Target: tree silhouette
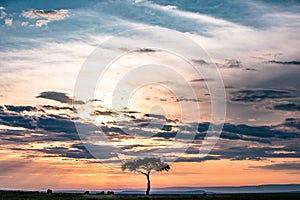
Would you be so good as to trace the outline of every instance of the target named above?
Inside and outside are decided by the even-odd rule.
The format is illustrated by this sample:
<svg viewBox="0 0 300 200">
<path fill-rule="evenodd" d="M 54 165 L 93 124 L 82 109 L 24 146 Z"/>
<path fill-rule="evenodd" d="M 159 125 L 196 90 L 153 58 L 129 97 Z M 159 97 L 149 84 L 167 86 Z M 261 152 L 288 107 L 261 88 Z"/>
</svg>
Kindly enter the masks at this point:
<svg viewBox="0 0 300 200">
<path fill-rule="evenodd" d="M 158 171 L 156 172 L 169 171 L 170 169 L 170 165 L 161 161 L 160 158 L 141 158 L 143 159 L 138 159 L 131 161 L 129 161 L 125 163 L 122 165 L 122 169 L 123 171 L 127 170 L 131 172 L 137 172 L 142 174 L 146 176 L 147 178 L 147 186 L 146 195 L 149 195 L 151 187 L 150 179 L 150 175 L 151 171 Z"/>
</svg>

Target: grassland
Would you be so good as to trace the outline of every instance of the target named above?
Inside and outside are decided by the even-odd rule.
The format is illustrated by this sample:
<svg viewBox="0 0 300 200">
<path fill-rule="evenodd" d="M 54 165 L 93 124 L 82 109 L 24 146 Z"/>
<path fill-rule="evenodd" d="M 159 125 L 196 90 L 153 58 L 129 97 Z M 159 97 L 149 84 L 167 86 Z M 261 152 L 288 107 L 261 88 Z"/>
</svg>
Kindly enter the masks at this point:
<svg viewBox="0 0 300 200">
<path fill-rule="evenodd" d="M 248 194 L 220 195 L 209 195 L 204 197 L 200 195 L 152 195 L 148 196 L 140 195 L 91 195 L 75 194 L 71 194 L 59 193 L 49 194 L 34 192 L 20 192 L 4 191 L 0 191 L 0 200 L 82 200 L 105 199 L 113 199 L 111 200 L 118 199 L 122 200 L 129 199 L 136 200 L 141 199 L 158 200 L 193 199 L 217 200 L 248 200 L 252 199 L 259 200 L 300 200 L 300 194 L 252 194 L 246 195 Z"/>
</svg>

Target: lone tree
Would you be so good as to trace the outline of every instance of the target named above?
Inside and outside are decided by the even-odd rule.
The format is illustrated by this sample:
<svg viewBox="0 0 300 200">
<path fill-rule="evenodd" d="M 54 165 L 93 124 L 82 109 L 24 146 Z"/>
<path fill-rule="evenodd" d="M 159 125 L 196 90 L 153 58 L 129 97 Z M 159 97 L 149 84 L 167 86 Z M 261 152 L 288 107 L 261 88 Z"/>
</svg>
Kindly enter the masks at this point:
<svg viewBox="0 0 300 200">
<path fill-rule="evenodd" d="M 122 169 L 123 171 L 127 170 L 131 172 L 137 172 L 142 174 L 146 176 L 147 178 L 147 186 L 146 195 L 149 195 L 151 187 L 150 180 L 150 175 L 151 171 L 158 171 L 156 172 L 169 171 L 170 169 L 170 165 L 161 161 L 159 158 L 141 158 L 143 159 L 139 159 L 127 162 L 122 165 Z"/>
</svg>

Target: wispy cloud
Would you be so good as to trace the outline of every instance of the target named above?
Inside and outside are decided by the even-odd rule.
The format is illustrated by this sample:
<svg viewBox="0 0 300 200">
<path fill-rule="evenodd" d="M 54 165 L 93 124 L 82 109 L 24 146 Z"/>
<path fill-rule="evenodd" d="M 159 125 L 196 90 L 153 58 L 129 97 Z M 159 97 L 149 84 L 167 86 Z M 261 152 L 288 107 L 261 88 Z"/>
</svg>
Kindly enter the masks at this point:
<svg viewBox="0 0 300 200">
<path fill-rule="evenodd" d="M 231 92 L 232 96 L 231 100 L 237 102 L 261 102 L 267 99 L 279 99 L 296 97 L 296 95 L 292 92 L 287 90 L 283 90 L 263 89 L 244 89 L 246 90 L 242 90 Z"/>
</svg>

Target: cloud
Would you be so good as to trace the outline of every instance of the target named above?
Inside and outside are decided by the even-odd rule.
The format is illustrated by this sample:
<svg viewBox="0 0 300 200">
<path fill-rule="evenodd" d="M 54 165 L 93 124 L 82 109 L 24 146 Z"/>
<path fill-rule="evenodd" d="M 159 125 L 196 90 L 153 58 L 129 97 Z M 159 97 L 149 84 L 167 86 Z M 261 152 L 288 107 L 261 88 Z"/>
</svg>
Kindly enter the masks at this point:
<svg viewBox="0 0 300 200">
<path fill-rule="evenodd" d="M 184 162 L 190 162 L 210 160 L 229 159 L 243 160 L 244 159 L 253 159 L 258 160 L 272 158 L 296 158 L 300 157 L 300 147 L 289 142 L 285 145 L 276 145 L 272 142 L 281 141 L 288 141 L 300 138 L 300 132 L 295 129 L 300 128 L 299 119 L 291 118 L 281 124 L 270 126 L 251 126 L 244 124 L 237 125 L 231 124 L 225 124 L 216 149 L 211 152 L 211 156 L 199 159 L 196 157 L 199 141 L 203 140 L 210 124 L 207 122 L 198 124 L 198 131 L 195 137 L 196 143 L 190 147 L 186 153 L 191 155 L 191 158 L 184 155 L 178 160 Z M 65 117 L 53 114 L 31 115 L 27 115 L 23 111 L 35 113 L 38 109 L 38 107 L 18 106 L 8 105 L 4 107 L 0 106 L 0 123 L 12 127 L 22 127 L 26 130 L 0 130 L 0 140 L 1 144 L 5 144 L 13 142 L 15 150 L 26 151 L 17 144 L 22 144 L 47 141 L 50 142 L 58 141 L 67 143 L 67 145 L 60 147 L 52 147 L 32 148 L 29 150 L 50 154 L 54 156 L 81 159 L 88 159 L 92 158 L 83 145 L 77 144 L 80 140 L 73 119 L 69 117 Z M 118 124 L 118 126 L 97 126 L 92 124 L 76 122 L 85 130 L 87 134 L 92 133 L 101 129 L 108 139 L 124 139 L 128 138 L 127 131 L 134 133 L 133 128 L 143 126 L 154 119 L 163 119 L 168 121 L 163 115 L 144 114 L 142 119 L 134 119 L 129 122 L 133 123 Z M 140 129 L 136 130 L 138 136 L 143 135 L 147 136 L 151 140 L 162 138 L 166 141 L 173 138 L 177 135 L 176 129 L 184 130 L 186 134 L 190 134 L 191 127 L 180 127 L 180 125 L 169 124 L 153 125 L 148 132 Z M 95 146 L 88 144 L 95 150 L 99 149 L 99 157 L 109 159 L 116 156 L 113 149 L 105 145 Z M 136 146 L 125 145 L 121 148 L 126 150 L 125 154 L 129 154 L 138 150 L 138 152 L 148 151 L 149 147 L 144 145 Z M 46 105 L 39 108 L 50 109 L 59 109 L 60 107 Z M 178 149 L 166 149 L 166 153 L 175 153 L 179 151 Z M 241 146 L 232 147 L 232 141 L 238 140 Z M 221 145 L 225 142 L 229 142 L 231 145 Z M 280 151 L 292 152 L 290 153 L 277 153 Z M 69 107 L 63 108 L 62 110 L 69 111 Z M 284 128 L 290 126 L 291 130 Z"/>
<path fill-rule="evenodd" d="M 231 101 L 240 102 L 259 102 L 263 101 L 267 99 L 276 99 L 289 98 L 296 97 L 291 91 L 283 90 L 262 89 L 261 89 L 244 89 L 246 90 L 241 90 L 232 92 L 231 95 L 232 93 Z"/>
<path fill-rule="evenodd" d="M 175 137 L 177 134 L 177 132 L 172 132 L 166 131 L 168 132 L 160 132 L 154 135 L 153 137 L 161 137 L 166 139 L 175 138 Z"/>
<path fill-rule="evenodd" d="M 142 48 L 135 50 L 132 52 L 143 53 L 152 53 L 160 51 L 160 50 L 148 48 Z"/>
<path fill-rule="evenodd" d="M 66 95 L 66 93 L 59 92 L 53 91 L 47 91 L 40 93 L 37 97 L 37 98 L 41 98 L 48 99 L 56 101 L 63 103 L 72 104 L 73 100 L 73 99 Z M 84 102 L 82 101 L 76 101 L 73 103 L 80 104 L 84 104 Z"/>
<path fill-rule="evenodd" d="M 73 121 L 67 118 L 59 116 L 51 115 L 49 116 L 42 116 L 38 118 L 36 123 L 38 128 L 41 128 L 47 131 L 52 132 L 56 132 L 73 133 L 77 133 L 77 130 Z"/>
<path fill-rule="evenodd" d="M 210 160 L 219 160 L 222 159 L 216 156 L 206 156 L 201 158 L 198 156 L 196 157 L 181 157 L 176 160 L 176 162 L 202 162 Z"/>
<path fill-rule="evenodd" d="M 33 111 L 38 110 L 34 107 L 30 106 L 17 106 L 9 105 L 5 105 L 6 109 L 10 111 L 18 112 L 29 111 Z"/>
<path fill-rule="evenodd" d="M 295 61 L 297 60 L 291 61 L 283 61 L 271 60 L 266 62 L 269 63 L 279 64 L 288 65 L 300 65 L 300 61 Z"/>
<path fill-rule="evenodd" d="M 300 119 L 298 118 L 287 118 L 283 124 L 283 126 L 288 127 L 295 128 L 300 130 Z"/>
<path fill-rule="evenodd" d="M 192 59 L 192 62 L 196 64 L 201 66 L 202 65 L 206 65 L 211 64 L 202 59 Z"/>
<path fill-rule="evenodd" d="M 295 119 L 287 119 L 286 121 L 280 124 L 272 126 L 250 126 L 245 124 L 241 124 L 237 125 L 228 123 L 224 124 L 222 132 L 220 138 L 228 141 L 235 140 L 243 141 L 248 142 L 254 142 L 264 144 L 270 144 L 274 141 L 280 140 L 280 141 L 292 139 L 300 138 L 300 131 L 294 130 L 298 128 L 300 129 L 300 125 L 299 120 Z M 203 140 L 205 137 L 210 124 L 208 122 L 198 123 L 198 131 L 195 136 L 195 140 Z M 178 132 L 173 131 L 173 133 L 171 129 L 163 132 L 159 132 L 152 137 L 159 137 L 167 139 L 174 138 Z M 189 130 L 189 127 L 183 127 L 177 126 L 184 130 Z M 287 127 L 294 129 L 289 130 Z"/>
<path fill-rule="evenodd" d="M 288 103 L 284 104 L 278 104 L 274 106 L 273 105 L 273 109 L 277 110 L 292 111 L 300 111 L 300 104 L 292 103 Z"/>
<path fill-rule="evenodd" d="M 55 110 L 59 111 L 60 110 L 64 110 L 75 111 L 75 108 L 74 107 L 64 106 L 57 106 L 47 105 L 43 105 L 42 108 L 48 110 Z"/>
<path fill-rule="evenodd" d="M 45 25 L 46 27 L 49 22 L 49 20 L 38 20 L 37 19 L 36 24 L 37 27 L 41 27 Z"/>
<path fill-rule="evenodd" d="M 279 147 L 261 147 L 241 146 L 236 146 L 238 147 L 233 147 L 218 149 L 214 149 L 211 151 L 211 155 L 219 155 L 219 157 L 224 159 L 239 160 L 259 160 L 271 158 L 300 158 L 300 156 L 299 152 L 297 153 L 285 154 L 287 153 L 276 153 L 276 152 L 281 150 L 281 148 Z"/>
<path fill-rule="evenodd" d="M 286 162 L 284 163 L 280 163 L 268 165 L 262 166 L 253 166 L 249 168 L 252 168 L 268 169 L 270 170 L 300 170 L 300 162 Z"/>
<path fill-rule="evenodd" d="M 5 21 L 5 25 L 10 26 L 12 26 L 13 22 L 13 19 L 11 18 L 6 18 Z"/>
<path fill-rule="evenodd" d="M 79 136 L 78 136 L 76 127 L 72 118 L 60 116 L 59 115 L 43 113 L 46 111 L 41 110 L 40 107 L 22 106 L 14 106 L 8 105 L 10 106 L 5 106 L 6 110 L 3 109 L 3 106 L 0 110 L 0 124 L 7 125 L 5 126 L 11 127 L 24 128 L 24 134 L 27 129 L 31 130 L 33 134 L 35 131 L 40 134 L 47 132 L 49 133 L 59 133 L 61 134 L 56 135 L 56 140 L 61 140 L 57 138 L 68 138 L 71 140 L 79 140 Z M 89 126 L 95 130 L 95 126 L 92 126 L 86 123 L 85 126 Z M 37 110 L 44 114 L 36 114 Z M 30 114 L 27 112 L 31 112 Z M 52 138 L 54 135 L 52 134 Z"/>
<path fill-rule="evenodd" d="M 234 68 L 244 68 L 242 63 L 241 62 L 241 61 L 234 59 L 226 59 L 226 62 L 222 64 L 223 63 L 212 62 L 208 62 L 202 59 L 192 59 L 192 62 L 196 64 L 196 65 L 210 67 L 215 67 L 227 69 Z M 254 70 L 251 68 L 247 68 L 244 70 Z"/>
<path fill-rule="evenodd" d="M 2 19 L 7 15 L 5 11 L 4 12 L 5 8 L 1 6 L 0 7 L 0 19 Z"/>
<path fill-rule="evenodd" d="M 0 175 L 1 175 L 5 174 L 9 172 L 10 173 L 15 171 L 19 169 L 23 169 L 30 164 L 30 161 L 22 160 L 1 160 L 0 163 L 1 166 L 0 171 Z"/>
<path fill-rule="evenodd" d="M 63 20 L 67 17 L 68 17 L 69 10 L 63 9 L 59 9 L 61 10 L 50 10 L 46 11 L 42 10 L 32 10 L 24 11 L 22 12 L 22 16 L 29 19 L 36 19 L 36 23 L 34 24 L 38 27 L 45 26 L 47 26 L 49 22 L 54 21 L 58 21 Z"/>
<path fill-rule="evenodd" d="M 117 157 L 117 154 L 115 153 L 114 152 L 115 149 L 113 147 L 106 145 L 89 145 L 89 149 L 92 149 L 96 151 L 97 157 L 98 158 L 105 159 L 114 158 L 112 157 Z M 75 154 L 77 156 L 83 155 L 84 157 L 82 158 L 84 158 L 88 157 L 93 158 L 93 157 L 82 143 L 77 143 L 79 144 L 72 144 L 71 147 L 74 148 L 75 148 L 81 151 L 81 153 L 82 154 L 78 155 Z M 73 154 L 69 154 L 69 156 L 71 155 Z M 74 154 L 72 155 L 74 156 Z M 79 158 L 78 156 L 77 158 Z"/>
<path fill-rule="evenodd" d="M 65 9 L 60 9 L 62 10 L 51 10 L 47 11 L 41 10 L 34 10 L 24 11 L 22 12 L 22 16 L 30 19 L 36 19 L 43 18 L 47 19 L 51 21 L 52 20 L 61 20 L 65 19 L 68 15 L 68 13 L 69 11 Z"/>
<path fill-rule="evenodd" d="M 244 124 L 235 125 L 226 123 L 223 128 L 223 132 L 228 132 L 238 134 L 249 137 L 254 137 L 267 139 L 271 140 L 278 139 L 285 139 L 298 138 L 300 137 L 300 133 L 299 131 L 291 130 L 290 131 L 285 129 L 285 127 L 297 128 L 299 125 L 299 120 L 293 118 L 291 119 L 287 119 L 282 123 L 276 125 L 270 126 L 252 126 Z"/>
<path fill-rule="evenodd" d="M 201 102 L 201 100 L 192 98 L 178 98 L 177 97 L 176 102 L 185 102 L 183 101 L 188 102 Z"/>
<path fill-rule="evenodd" d="M 193 82 L 204 82 L 211 81 L 215 81 L 215 79 L 209 78 L 204 79 L 206 78 L 201 78 L 199 79 L 194 79 L 190 81 Z"/>
<path fill-rule="evenodd" d="M 231 60 L 227 60 L 227 62 L 221 65 L 218 65 L 219 67 L 224 68 L 242 68 L 243 66 L 241 62 L 237 60 L 233 59 L 229 59 Z"/>
<path fill-rule="evenodd" d="M 148 114 L 144 114 L 144 117 L 149 118 L 163 119 L 167 119 L 166 118 L 164 115 L 154 114 L 146 113 Z"/>
<path fill-rule="evenodd" d="M 2 113 L 0 115 L 0 124 L 1 124 L 14 127 L 22 127 L 28 129 L 33 129 L 36 127 L 34 117 L 28 116 L 23 116 L 18 114 Z"/>
<path fill-rule="evenodd" d="M 36 151 L 42 152 L 48 154 L 54 154 L 59 157 L 63 157 L 81 159 L 90 159 L 95 158 L 84 148 L 76 148 L 76 146 L 74 145 L 72 145 L 72 149 L 67 148 L 63 147 L 49 147 L 41 149 L 36 149 Z"/>
<path fill-rule="evenodd" d="M 91 115 L 94 116 L 104 116 L 102 115 L 107 116 L 114 116 L 118 115 L 118 113 L 110 110 L 103 111 L 95 110 L 93 114 Z"/>
<path fill-rule="evenodd" d="M 26 26 L 30 23 L 28 22 L 23 22 L 22 21 L 21 26 Z"/>
<path fill-rule="evenodd" d="M 254 68 L 246 68 L 243 70 L 248 71 L 258 71 Z"/>
<path fill-rule="evenodd" d="M 222 135 L 221 133 L 220 138 L 231 140 L 238 140 L 249 141 L 263 143 L 267 144 L 271 144 L 271 141 L 267 139 L 263 139 L 258 137 L 249 137 L 245 136 L 242 134 L 233 133 L 229 132 L 222 132 Z"/>
</svg>

